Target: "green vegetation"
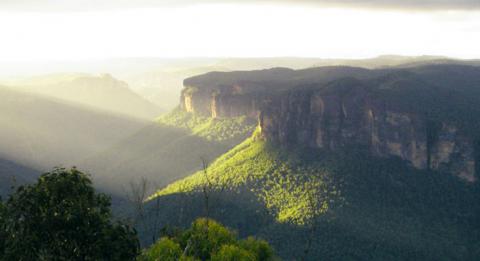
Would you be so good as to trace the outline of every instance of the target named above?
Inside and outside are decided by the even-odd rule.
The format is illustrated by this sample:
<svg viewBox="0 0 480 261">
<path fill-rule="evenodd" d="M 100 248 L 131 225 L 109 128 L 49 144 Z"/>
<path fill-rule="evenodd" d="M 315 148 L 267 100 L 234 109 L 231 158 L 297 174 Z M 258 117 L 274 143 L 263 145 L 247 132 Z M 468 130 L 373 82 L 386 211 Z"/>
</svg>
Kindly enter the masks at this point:
<svg viewBox="0 0 480 261">
<path fill-rule="evenodd" d="M 35 184 L 19 187 L 15 193 L 11 195 L 5 203 L 0 203 L 0 260 L 132 260 L 138 255 L 139 245 L 136 233 L 132 228 L 120 223 L 111 223 L 110 200 L 106 195 L 96 193 L 88 176 L 74 168 L 70 170 L 56 169 L 49 173 L 43 174 Z"/>
<path fill-rule="evenodd" d="M 0 261 L 2 258 L 3 254 L 5 251 L 5 243 L 8 236 L 8 235 L 6 232 L 5 226 L 6 222 L 6 209 L 4 204 L 1 198 L 0 199 Z"/>
<path fill-rule="evenodd" d="M 152 246 L 140 253 L 136 231 L 121 222 L 113 222 L 110 210 L 110 198 L 103 194 L 96 194 L 89 177 L 75 168 L 67 169 L 58 168 L 41 176 L 35 184 L 20 187 L 4 203 L 0 198 L 0 260 L 138 260 L 142 261 L 159 260 L 173 261 L 182 260 L 203 260 L 226 261 L 232 260 L 259 261 L 277 260 L 273 250 L 267 242 L 250 236 L 243 240 L 238 239 L 237 233 L 211 219 L 201 218 L 193 222 L 190 228 L 184 230 L 175 227 L 162 229 L 163 237 Z"/>
<path fill-rule="evenodd" d="M 142 255 L 139 259 L 143 261 L 147 261 L 152 260 L 152 261 L 159 260 L 179 260 L 182 256 L 182 251 L 179 244 L 168 238 L 162 238 L 148 249 Z"/>
<path fill-rule="evenodd" d="M 258 140 L 256 133 L 255 135 L 216 160 L 208 169 L 209 181 L 216 189 L 220 190 L 227 186 L 227 190 L 237 190 L 243 186 L 247 186 L 254 195 L 265 204 L 266 208 L 274 213 L 279 222 L 292 222 L 298 224 L 303 224 L 315 214 L 326 212 L 330 206 L 328 201 L 341 200 L 341 195 L 335 184 L 330 187 L 331 177 L 322 166 L 314 164 L 306 165 L 300 159 L 270 148 L 264 141 Z M 185 193 L 199 191 L 207 181 L 203 171 L 199 171 L 193 175 L 172 184 L 160 191 L 155 196 L 162 196 L 181 192 Z M 315 204 L 322 207 L 314 213 L 311 213 L 309 200 L 312 195 L 317 195 Z"/>
<path fill-rule="evenodd" d="M 267 143 L 255 135 L 215 160 L 205 170 L 178 181 L 159 191 L 151 198 L 160 203 L 168 218 L 183 225 L 192 218 L 207 215 L 229 226 L 267 239 L 285 259 L 328 260 L 477 260 L 479 251 L 480 231 L 480 190 L 477 184 L 466 183 L 450 174 L 441 171 L 417 170 L 397 158 L 374 158 L 367 149 L 353 146 L 332 151 L 317 150 L 295 147 L 279 147 Z M 365 88 L 372 99 L 384 102 L 388 110 L 405 112 L 424 117 L 429 143 L 437 139 L 438 130 L 444 123 L 456 125 L 461 135 L 470 138 L 478 149 L 479 99 L 479 68 L 452 66 L 426 66 L 398 70 L 394 69 L 373 71 L 357 70 L 360 80 L 345 79 L 325 84 L 314 77 L 308 81 L 319 83 L 305 88 L 316 88 L 325 94 L 332 92 L 340 96 L 357 88 Z M 259 72 L 230 74 L 209 74 L 204 77 L 206 82 L 231 81 L 246 78 L 260 81 L 262 77 L 268 78 L 267 82 L 272 82 L 273 76 Z M 255 95 L 273 90 L 268 84 L 263 88 L 251 88 Z M 239 257 L 244 256 L 238 249 L 226 247 L 225 251 Z M 278 76 L 289 83 L 288 72 L 278 69 Z M 189 129 L 201 128 L 204 122 L 193 120 Z M 356 77 L 349 68 L 343 68 L 337 75 L 347 74 Z M 201 78 L 192 79 L 207 89 L 214 84 L 202 84 Z M 182 209 L 182 215 L 173 214 L 169 209 Z M 205 204 L 206 192 L 210 186 L 209 203 Z M 284 90 L 275 82 L 278 91 Z"/>
<path fill-rule="evenodd" d="M 401 111 L 414 113 L 418 115 L 424 115 L 430 124 L 429 129 L 435 129 L 441 127 L 442 123 L 446 123 L 454 125 L 463 133 L 475 140 L 479 139 L 480 121 L 480 90 L 478 87 L 480 83 L 479 77 L 480 71 L 478 67 L 444 65 L 416 67 L 409 71 L 397 70 L 383 76 L 367 82 L 371 87 L 372 97 L 384 100 L 387 104 L 400 110 Z"/>
<path fill-rule="evenodd" d="M 150 182 L 165 185 L 195 172 L 201 167 L 201 158 L 214 159 L 221 155 L 250 136 L 257 123 L 242 117 L 231 119 L 212 119 L 198 116 L 176 109 L 167 115 L 160 117 L 156 123 L 143 129 L 134 135 L 124 140 L 108 150 L 93 156 L 83 164 L 89 171 L 96 174 L 97 184 L 114 192 L 124 196 L 122 188 L 134 179 L 141 177 L 147 178 Z"/>
<path fill-rule="evenodd" d="M 208 139 L 207 140 L 213 141 L 233 143 L 235 145 L 242 141 L 254 131 L 256 124 L 256 122 L 244 116 L 233 118 L 219 118 L 203 117 L 177 108 L 170 113 L 158 118 L 157 122 L 168 126 L 190 130 L 191 134 Z"/>
<path fill-rule="evenodd" d="M 205 172 L 200 172 L 170 185 L 156 194 L 164 207 L 161 211 L 167 215 L 170 209 L 179 210 L 185 203 L 186 209 L 184 215 L 192 218 L 204 215 L 202 190 L 209 182 L 216 192 L 211 194 L 211 217 L 229 226 L 266 239 L 277 249 L 280 256 L 288 260 L 305 256 L 305 260 L 356 260 L 360 259 L 375 260 L 475 260 L 480 238 L 479 208 L 480 192 L 477 186 L 468 184 L 446 173 L 416 170 L 398 159 L 380 159 L 372 157 L 361 148 L 351 148 L 336 152 L 317 150 L 279 148 L 263 141 L 254 135 L 212 163 Z M 179 215 L 170 211 L 169 220 L 174 220 Z"/>
<path fill-rule="evenodd" d="M 236 261 L 264 261 L 275 260 L 274 252 L 267 242 L 250 237 L 244 240 L 238 240 L 236 234 L 232 231 L 213 220 L 201 218 L 194 221 L 190 228 L 184 231 L 178 231 L 167 237 L 162 238 L 143 253 L 139 259 L 142 261 L 151 261 L 160 260 L 165 261 L 188 260 Z"/>
</svg>

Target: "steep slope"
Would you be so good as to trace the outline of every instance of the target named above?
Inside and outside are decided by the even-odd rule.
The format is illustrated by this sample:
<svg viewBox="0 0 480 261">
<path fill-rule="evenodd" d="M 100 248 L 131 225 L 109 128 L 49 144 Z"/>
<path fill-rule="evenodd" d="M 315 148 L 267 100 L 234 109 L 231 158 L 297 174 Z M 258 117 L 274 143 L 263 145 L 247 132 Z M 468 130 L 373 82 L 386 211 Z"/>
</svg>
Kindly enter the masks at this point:
<svg viewBox="0 0 480 261">
<path fill-rule="evenodd" d="M 54 74 L 56 75 L 39 76 L 11 83 L 18 89 L 35 93 L 45 95 L 86 106 L 107 111 L 143 119 L 151 119 L 157 116 L 161 111 L 157 106 L 151 103 L 132 91 L 126 83 L 118 80 L 107 74 L 99 76 L 94 76 L 86 74 Z"/>
<path fill-rule="evenodd" d="M 142 177 L 157 185 L 165 185 L 177 179 L 187 176 L 200 168 L 202 164 L 202 159 L 212 160 L 224 153 L 250 135 L 254 128 L 256 122 L 243 117 L 227 119 L 214 119 L 198 116 L 177 109 L 161 117 L 153 124 L 143 129 L 106 150 L 91 157 L 81 165 L 101 177 L 97 182 L 105 187 L 109 187 L 114 193 L 125 194 L 124 189 L 130 181 L 134 181 Z"/>
<path fill-rule="evenodd" d="M 225 119 L 242 116 L 258 120 L 258 130 L 253 136 L 216 160 L 206 169 L 169 185 L 151 197 L 149 207 L 160 206 L 161 223 L 184 226 L 196 217 L 209 215 L 236 229 L 268 239 L 285 259 L 330 260 L 475 260 L 480 251 L 480 209 L 478 203 L 480 192 L 478 183 L 480 114 L 480 68 L 455 64 L 439 64 L 417 67 L 370 70 L 348 67 L 329 67 L 295 71 L 282 68 L 249 72 L 210 73 L 185 80 L 181 103 L 182 110 L 214 119 Z"/>
<path fill-rule="evenodd" d="M 75 164 L 92 154 L 105 149 L 147 125 L 146 121 L 140 120 L 70 104 L 62 101 L 43 96 L 24 93 L 5 88 L 0 88 L 0 158 L 12 161 L 25 166 L 41 170 L 48 170 L 55 166 Z"/>
<path fill-rule="evenodd" d="M 152 199 L 151 207 L 157 206 L 159 200 L 161 220 L 167 224 L 185 226 L 196 217 L 205 215 L 203 191 L 206 183 L 210 184 L 209 215 L 233 228 L 248 234 L 252 233 L 271 242 L 283 258 L 288 260 L 297 259 L 306 255 L 309 260 L 474 260 L 478 254 L 480 234 L 479 227 L 480 210 L 477 203 L 480 198 L 478 186 L 469 185 L 451 176 L 435 172 L 415 170 L 396 159 L 381 159 L 372 157 L 361 148 L 351 148 L 347 150 L 332 152 L 316 149 L 299 149 L 288 152 L 277 146 L 266 142 L 254 136 L 216 160 L 207 170 L 207 178 L 202 171 L 170 185 L 157 193 L 157 197 Z"/>
<path fill-rule="evenodd" d="M 283 222 L 290 221 L 300 224 L 304 224 L 307 217 L 306 209 L 308 193 L 313 192 L 308 190 L 297 190 L 298 187 L 308 188 L 314 190 L 324 188 L 331 182 L 327 173 L 321 169 L 321 165 L 315 166 L 314 163 L 310 166 L 299 164 L 301 160 L 280 151 L 260 140 L 258 132 L 253 136 L 220 157 L 208 168 L 207 179 L 204 172 L 200 171 L 182 180 L 168 186 L 152 197 L 174 194 L 179 192 L 188 193 L 198 190 L 209 182 L 212 187 L 219 190 L 223 189 L 243 191 L 247 187 L 257 200 L 263 200 L 265 204 L 278 221 Z M 331 191 L 330 196 L 336 195 L 337 191 Z"/>
</svg>

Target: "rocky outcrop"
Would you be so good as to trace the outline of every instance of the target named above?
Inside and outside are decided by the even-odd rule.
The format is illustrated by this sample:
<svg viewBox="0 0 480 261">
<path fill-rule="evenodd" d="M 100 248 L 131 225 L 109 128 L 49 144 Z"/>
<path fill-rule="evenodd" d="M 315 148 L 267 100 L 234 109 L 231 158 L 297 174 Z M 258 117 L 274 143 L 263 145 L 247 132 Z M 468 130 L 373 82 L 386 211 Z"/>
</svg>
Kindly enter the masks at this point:
<svg viewBox="0 0 480 261">
<path fill-rule="evenodd" d="M 267 140 L 286 146 L 300 146 L 333 150 L 353 146 L 361 146 L 368 149 L 372 154 L 382 157 L 396 156 L 406 161 L 413 166 L 420 169 L 434 169 L 453 173 L 466 180 L 475 181 L 475 169 L 474 142 L 452 125 L 444 122 L 437 130 L 433 130 L 428 121 L 424 116 L 402 111 L 381 100 L 374 99 L 361 87 L 354 87 L 346 93 L 336 94 L 324 93 L 320 91 L 293 92 L 272 99 L 260 114 L 259 121 L 262 136 Z"/>
<path fill-rule="evenodd" d="M 430 119 L 424 111 L 412 108 L 411 104 L 402 103 L 403 98 L 398 98 L 399 102 L 395 102 L 395 95 L 400 95 L 398 89 L 404 86 L 423 86 L 424 82 L 410 79 L 411 73 L 400 72 L 383 78 L 382 82 L 378 81 L 372 82 L 347 78 L 327 83 L 302 85 L 294 88 L 285 88 L 285 82 L 281 82 L 277 86 L 271 82 L 238 82 L 223 76 L 223 84 L 214 86 L 197 84 L 187 80 L 181 98 L 181 107 L 187 111 L 210 117 L 226 117 L 245 116 L 258 119 L 261 135 L 266 140 L 286 147 L 297 146 L 334 150 L 356 146 L 362 147 L 379 157 L 397 157 L 404 160 L 414 167 L 420 169 L 432 169 L 452 173 L 468 181 L 476 181 L 476 165 L 475 140 L 452 121 L 446 120 Z M 437 90 L 427 89 L 427 95 L 435 94 Z M 209 83 L 213 81 L 210 74 Z"/>
<path fill-rule="evenodd" d="M 191 86 L 186 86 L 182 92 L 181 97 L 181 107 L 188 112 L 196 113 L 203 116 L 216 118 L 217 117 L 230 117 L 245 116 L 257 119 L 260 108 L 259 105 L 263 100 L 265 95 L 252 95 L 244 92 L 244 87 L 237 85 L 232 86 L 224 86 L 218 89 L 205 91 Z"/>
</svg>

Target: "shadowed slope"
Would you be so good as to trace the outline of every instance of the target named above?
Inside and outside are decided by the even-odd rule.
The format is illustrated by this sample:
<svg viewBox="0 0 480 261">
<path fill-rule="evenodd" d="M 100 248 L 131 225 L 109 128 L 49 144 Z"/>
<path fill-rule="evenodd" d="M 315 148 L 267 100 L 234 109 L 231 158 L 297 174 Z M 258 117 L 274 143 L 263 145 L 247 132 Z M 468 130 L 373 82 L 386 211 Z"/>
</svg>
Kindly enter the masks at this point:
<svg viewBox="0 0 480 261">
<path fill-rule="evenodd" d="M 0 157 L 12 161 L 41 170 L 48 170 L 55 166 L 62 165 L 66 166 L 77 163 L 83 158 L 111 146 L 146 125 L 147 121 L 144 121 L 78 106 L 42 96 L 24 93 L 5 88 L 0 88 L 0 139 Z"/>
<path fill-rule="evenodd" d="M 90 158 L 82 165 L 102 179 L 97 181 L 117 193 L 124 194 L 124 189 L 129 182 L 143 177 L 158 185 L 164 185 L 192 173 L 200 168 L 202 159 L 212 160 L 224 153 L 250 135 L 254 129 L 255 123 L 243 117 L 228 119 L 214 119 L 195 116 L 177 109 L 172 112 L 159 118 L 156 123 L 145 128 L 130 137 L 125 139 L 114 146 Z"/>
</svg>

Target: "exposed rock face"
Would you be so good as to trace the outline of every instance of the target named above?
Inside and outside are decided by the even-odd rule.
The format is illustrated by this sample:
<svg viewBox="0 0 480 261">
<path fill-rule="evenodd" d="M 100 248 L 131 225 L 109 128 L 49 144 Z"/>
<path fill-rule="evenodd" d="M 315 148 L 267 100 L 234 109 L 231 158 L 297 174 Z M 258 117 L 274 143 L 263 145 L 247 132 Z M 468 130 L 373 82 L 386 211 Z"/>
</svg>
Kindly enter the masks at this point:
<svg viewBox="0 0 480 261">
<path fill-rule="evenodd" d="M 193 87 L 188 87 L 186 86 L 181 94 L 181 108 L 189 112 L 190 112 L 205 116 L 210 116 L 211 110 L 211 94 L 209 93 L 199 92 L 197 88 Z"/>
<path fill-rule="evenodd" d="M 414 167 L 421 169 L 432 169 L 450 172 L 468 181 L 475 181 L 476 164 L 475 141 L 458 128 L 454 123 L 447 121 L 433 122 L 421 111 L 407 108 L 389 100 L 378 94 L 382 91 L 382 87 L 376 87 L 377 92 L 372 90 L 372 86 L 356 79 L 349 79 L 333 85 L 323 84 L 319 87 L 308 87 L 288 88 L 281 91 L 273 91 L 260 83 L 251 83 L 245 84 L 237 83 L 218 86 L 200 87 L 187 85 L 182 94 L 181 106 L 187 111 L 211 117 L 224 117 L 245 116 L 258 119 L 262 137 L 267 140 L 286 147 L 299 146 L 332 150 L 353 146 L 362 146 L 378 157 L 398 157 L 406 161 Z"/>
<path fill-rule="evenodd" d="M 380 100 L 372 99 L 365 90 L 359 87 L 353 89 L 343 96 L 336 94 L 324 94 L 320 91 L 293 92 L 283 96 L 278 97 L 262 110 L 259 119 L 262 136 L 266 139 L 287 146 L 293 145 L 334 150 L 342 147 L 355 146 L 362 146 L 367 148 L 375 155 L 382 157 L 396 156 L 408 162 L 413 166 L 420 169 L 428 168 L 451 172 L 469 181 L 475 181 L 475 163 L 473 141 L 460 133 L 457 128 L 447 123 L 443 123 L 439 131 L 432 137 L 430 127 L 423 116 L 401 111 Z"/>
<path fill-rule="evenodd" d="M 448 124 L 443 124 L 439 133 L 436 141 L 432 146 L 430 166 L 434 169 L 442 169 L 448 171 L 452 171 L 464 179 L 471 181 L 475 181 L 475 166 L 476 162 L 475 157 L 475 149 L 472 140 L 462 135 L 455 126 Z"/>
<path fill-rule="evenodd" d="M 201 91 L 194 87 L 188 86 L 182 91 L 181 100 L 181 107 L 186 111 L 209 117 L 229 117 L 246 116 L 252 118 L 258 118 L 259 108 L 258 104 L 263 100 L 263 95 L 255 96 L 243 93 L 243 87 L 239 85 L 235 85 L 230 87 L 225 87 L 210 91 Z"/>
</svg>

